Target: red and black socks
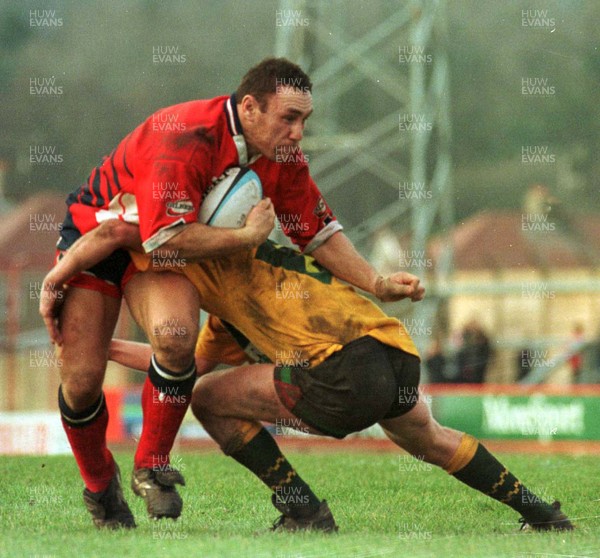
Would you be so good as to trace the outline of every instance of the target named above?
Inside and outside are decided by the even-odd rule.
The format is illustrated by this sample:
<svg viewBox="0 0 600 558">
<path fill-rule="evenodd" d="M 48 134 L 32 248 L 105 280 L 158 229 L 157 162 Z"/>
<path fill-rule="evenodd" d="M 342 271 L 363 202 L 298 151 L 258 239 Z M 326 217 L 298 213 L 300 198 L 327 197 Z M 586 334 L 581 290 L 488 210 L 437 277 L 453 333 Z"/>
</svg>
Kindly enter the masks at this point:
<svg viewBox="0 0 600 558">
<path fill-rule="evenodd" d="M 134 460 L 135 469 L 164 467 L 169 464 L 169 454 L 171 450 L 176 436 L 190 403 L 192 390 L 196 379 L 196 368 L 194 363 L 186 370 L 182 372 L 173 372 L 158 364 L 153 354 L 147 377 L 142 392 L 143 428 Z"/>
<path fill-rule="evenodd" d="M 103 392 L 91 406 L 79 412 L 74 411 L 66 404 L 60 385 L 58 393 L 59 408 L 61 413 L 62 423 L 86 487 L 93 492 L 100 492 L 108 486 L 115 472 L 115 465 L 113 457 L 106 444 L 106 431 L 109 417 Z"/>
</svg>

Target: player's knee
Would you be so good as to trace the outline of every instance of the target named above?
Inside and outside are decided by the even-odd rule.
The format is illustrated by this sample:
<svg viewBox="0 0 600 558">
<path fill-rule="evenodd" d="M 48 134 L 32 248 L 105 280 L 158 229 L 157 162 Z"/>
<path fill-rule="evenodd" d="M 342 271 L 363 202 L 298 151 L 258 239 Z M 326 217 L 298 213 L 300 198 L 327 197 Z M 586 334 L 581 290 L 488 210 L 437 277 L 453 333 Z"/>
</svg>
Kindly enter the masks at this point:
<svg viewBox="0 0 600 558">
<path fill-rule="evenodd" d="M 173 370 L 177 370 L 185 368 L 189 366 L 194 357 L 194 352 L 197 335 L 197 327 L 193 323 L 177 318 L 173 318 L 157 322 L 152 325 L 148 334 L 154 352 L 159 363 L 169 369 Z"/>
<path fill-rule="evenodd" d="M 94 403 L 100 395 L 107 365 L 107 352 L 100 344 L 84 346 L 77 344 L 73 345 L 65 342 L 57 351 L 61 383 L 66 403 L 75 411 L 85 409 Z"/>
<path fill-rule="evenodd" d="M 201 423 L 206 417 L 215 415 L 215 409 L 213 409 L 213 405 L 215 402 L 214 390 L 212 389 L 213 383 L 211 376 L 202 376 L 197 381 L 192 394 L 191 408 L 194 415 Z"/>
<path fill-rule="evenodd" d="M 192 412 L 198 421 L 202 422 L 206 415 L 206 408 L 204 404 L 204 396 L 202 392 L 198 387 L 201 382 L 198 380 L 192 394 L 191 405 L 190 405 Z"/>
<path fill-rule="evenodd" d="M 428 434 L 432 434 L 431 427 L 432 429 L 432 416 L 424 403 L 418 403 L 410 417 L 408 423 L 411 429 L 419 431 L 423 435 Z"/>
<path fill-rule="evenodd" d="M 202 400 L 202 395 L 195 390 L 193 391 L 192 398 L 190 407 L 193 414 L 198 421 L 202 423 L 206 416 L 206 410 Z"/>
<path fill-rule="evenodd" d="M 71 375 L 67 378 L 63 379 L 61 384 L 64 399 L 67 404 L 73 411 L 77 412 L 87 408 L 95 402 L 101 394 L 102 388 L 102 375 L 99 380 L 97 374 L 85 374 Z"/>
</svg>

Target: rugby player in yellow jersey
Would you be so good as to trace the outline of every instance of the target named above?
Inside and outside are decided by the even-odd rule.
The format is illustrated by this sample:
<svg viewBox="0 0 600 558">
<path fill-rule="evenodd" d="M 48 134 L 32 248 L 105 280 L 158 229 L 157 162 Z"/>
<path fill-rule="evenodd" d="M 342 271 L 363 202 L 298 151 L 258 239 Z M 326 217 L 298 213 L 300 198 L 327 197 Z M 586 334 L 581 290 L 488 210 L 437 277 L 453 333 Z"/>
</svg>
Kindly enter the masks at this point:
<svg viewBox="0 0 600 558">
<path fill-rule="evenodd" d="M 184 265 L 182 270 L 198 290 L 201 307 L 212 315 L 200 334 L 197 346 L 197 364 L 200 377 L 194 389 L 192 403 L 194 414 L 224 451 L 259 477 L 273 491 L 272 502 L 282 515 L 274 527 L 287 530 L 310 529 L 329 531 L 338 529 L 325 499 L 321 502 L 282 455 L 275 441 L 259 421 L 283 424 L 339 438 L 379 423 L 389 438 L 412 455 L 445 469 L 459 480 L 522 513 L 524 523 L 536 530 L 573 529 L 557 501 L 550 504 L 535 496 L 472 436 L 440 426 L 432 417 L 426 404 L 418 398 L 419 358 L 411 338 L 398 320 L 386 316 L 378 307 L 335 278 L 310 257 L 267 241 L 256 249 L 226 257 Z M 53 271 L 52 281 L 61 284 L 80 268 L 85 269 L 123 242 L 123 233 L 118 240 L 86 238 L 100 233 L 100 226 L 79 240 Z M 111 358 L 129 366 L 145 370 L 152 352 L 143 345 L 119 341 L 112 343 Z M 405 273 L 406 298 L 419 301 L 425 293 L 416 277 Z M 57 335 L 47 307 L 40 307 L 52 337 Z M 138 268 L 147 270 L 152 262 L 145 256 L 133 255 Z M 218 363 L 233 364 L 236 368 L 208 373 Z M 271 361 L 243 366 L 236 366 L 248 360 Z M 241 350 L 253 344 L 251 359 Z M 135 274 L 124 289 L 135 288 Z"/>
</svg>

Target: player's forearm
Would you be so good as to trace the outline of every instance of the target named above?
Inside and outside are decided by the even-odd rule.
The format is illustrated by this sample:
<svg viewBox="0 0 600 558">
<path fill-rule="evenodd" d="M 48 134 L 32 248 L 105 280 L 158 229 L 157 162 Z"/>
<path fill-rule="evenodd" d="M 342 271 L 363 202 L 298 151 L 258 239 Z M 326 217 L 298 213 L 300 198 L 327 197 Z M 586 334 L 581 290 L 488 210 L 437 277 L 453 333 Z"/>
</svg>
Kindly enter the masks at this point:
<svg viewBox="0 0 600 558">
<path fill-rule="evenodd" d="M 152 349 L 150 345 L 145 343 L 141 343 L 118 339 L 112 339 L 109 348 L 109 352 L 108 359 L 129 368 L 146 372 L 149 368 L 152 354 Z"/>
<path fill-rule="evenodd" d="M 140 250 L 140 243 L 139 230 L 137 226 L 114 220 L 103 223 L 79 238 L 67 251 L 47 276 L 46 280 L 58 284 L 64 283 L 79 273 L 92 267 L 109 256 L 113 252 L 119 248 L 128 248 Z"/>
<path fill-rule="evenodd" d="M 335 276 L 371 294 L 375 294 L 376 285 L 379 275 L 375 269 L 358 253 L 350 241 L 342 232 L 338 232 L 333 235 L 324 243 L 313 251 L 311 255 L 323 266 L 329 270 Z"/>
<path fill-rule="evenodd" d="M 116 240 L 104 233 L 94 229 L 94 230 L 80 237 L 65 253 L 46 277 L 45 281 L 59 285 L 65 283 L 70 279 L 79 273 L 92 267 L 110 255 L 117 247 L 115 244 Z"/>
<path fill-rule="evenodd" d="M 149 369 L 152 353 L 152 349 L 149 344 L 117 339 L 112 339 L 109 348 L 109 355 L 108 359 L 128 368 L 145 372 Z M 215 361 L 196 356 L 196 367 L 198 376 L 211 372 L 219 363 Z"/>
<path fill-rule="evenodd" d="M 193 223 L 185 226 L 181 232 L 170 239 L 159 248 L 160 252 L 168 251 L 176 253 L 176 258 L 187 259 L 191 261 L 203 259 L 221 257 L 256 246 L 258 242 L 253 232 L 246 227 L 236 229 L 212 227 L 199 223 Z"/>
<path fill-rule="evenodd" d="M 161 249 L 173 252 L 176 258 L 194 260 L 224 256 L 240 251 L 256 247 L 267 239 L 274 225 L 275 214 L 271 200 L 264 197 L 260 202 L 251 209 L 243 227 L 237 229 L 213 227 L 198 223 L 192 223 L 184 226 L 183 230 L 162 244 Z"/>
</svg>

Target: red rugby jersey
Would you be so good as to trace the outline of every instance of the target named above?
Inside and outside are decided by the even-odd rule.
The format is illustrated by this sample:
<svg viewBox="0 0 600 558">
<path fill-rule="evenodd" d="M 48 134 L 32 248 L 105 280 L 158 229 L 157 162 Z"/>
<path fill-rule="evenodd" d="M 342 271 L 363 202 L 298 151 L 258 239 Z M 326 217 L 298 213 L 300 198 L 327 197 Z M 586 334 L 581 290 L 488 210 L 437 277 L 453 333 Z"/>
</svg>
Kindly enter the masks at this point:
<svg viewBox="0 0 600 558">
<path fill-rule="evenodd" d="M 237 112 L 235 99 L 235 95 L 187 102 L 162 109 L 153 114 L 121 141 L 117 148 L 94 169 L 85 184 L 70 194 L 67 200 L 68 210 L 58 245 L 59 249 L 66 249 L 80 236 L 105 220 L 116 218 L 139 225 L 144 249 L 148 252 L 157 248 L 179 232 L 182 225 L 196 221 L 203 196 L 210 185 L 231 166 L 250 166 L 261 179 L 264 195 L 270 197 L 283 230 L 302 250 L 311 251 L 342 228 L 323 199 L 300 152 L 277 163 L 261 156 L 248 160 L 246 144 Z"/>
</svg>

